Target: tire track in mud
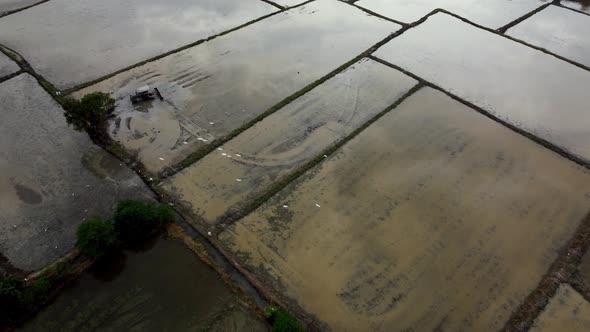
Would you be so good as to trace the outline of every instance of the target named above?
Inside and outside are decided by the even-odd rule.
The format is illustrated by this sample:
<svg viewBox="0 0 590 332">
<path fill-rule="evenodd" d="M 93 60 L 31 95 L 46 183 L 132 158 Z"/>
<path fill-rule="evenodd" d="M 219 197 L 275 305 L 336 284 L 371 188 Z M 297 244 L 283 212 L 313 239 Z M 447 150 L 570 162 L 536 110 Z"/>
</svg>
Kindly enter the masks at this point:
<svg viewBox="0 0 590 332">
<path fill-rule="evenodd" d="M 343 71 L 350 66 L 363 58 L 368 56 L 382 46 L 396 37 L 424 22 L 428 17 L 437 13 L 437 10 L 434 10 L 421 19 L 409 25 L 402 26 L 402 28 L 386 37 L 355 57 L 324 76 L 292 94 L 246 123 L 224 136 L 216 139 L 208 145 L 202 148 L 197 150 L 180 162 L 164 170 L 158 174 L 157 179 L 158 183 L 176 174 L 207 155 L 262 120 L 295 100 Z M 288 9 L 297 7 L 313 1 L 312 0 Z"/>
<path fill-rule="evenodd" d="M 238 26 L 206 38 L 198 40 L 194 42 L 161 54 L 113 72 L 109 74 L 88 82 L 83 83 L 63 91 L 64 95 L 70 94 L 90 86 L 108 79 L 116 75 L 155 61 L 177 53 L 228 34 L 268 18 L 305 5 L 316 0 L 309 0 L 307 1 L 292 7 L 288 7 L 266 15 L 262 16 Z"/>
<path fill-rule="evenodd" d="M 216 247 L 212 245 L 207 238 L 186 223 L 180 215 L 176 223 L 185 229 L 186 235 L 199 243 L 202 243 L 204 256 L 200 256 L 202 260 L 211 265 L 220 274 L 220 278 L 224 280 L 240 298 L 245 298 L 246 302 L 258 305 L 259 311 L 261 303 L 267 304 L 263 301 L 273 301 L 260 288 L 250 282 L 249 278 L 233 265 L 229 259 Z M 28 73 L 36 79 L 39 85 L 49 92 L 52 98 L 61 104 L 63 97 L 55 94 L 56 89 L 30 66 L 27 61 L 18 54 L 10 49 L 0 45 L 0 51 L 18 64 L 21 69 L 17 76 L 23 73 Z M 130 167 L 143 181 L 159 202 L 166 204 L 164 197 L 156 190 L 149 179 L 149 173 L 145 172 L 140 164 L 127 156 L 126 152 L 122 152 L 112 147 L 98 146 L 105 151 Z M 77 249 L 74 249 L 60 259 L 41 270 L 30 273 L 21 270 L 13 266 L 7 258 L 0 252 L 0 275 L 5 272 L 22 277 L 27 276 L 31 279 L 41 275 L 65 259 L 74 259 L 78 257 Z M 89 261 L 84 261 L 82 265 L 77 266 L 78 270 L 69 282 L 73 282 L 80 273 L 90 267 Z M 62 286 L 51 296 L 58 296 Z M 206 261 L 208 256 L 212 261 Z M 47 87 L 54 89 L 53 91 Z"/>
</svg>

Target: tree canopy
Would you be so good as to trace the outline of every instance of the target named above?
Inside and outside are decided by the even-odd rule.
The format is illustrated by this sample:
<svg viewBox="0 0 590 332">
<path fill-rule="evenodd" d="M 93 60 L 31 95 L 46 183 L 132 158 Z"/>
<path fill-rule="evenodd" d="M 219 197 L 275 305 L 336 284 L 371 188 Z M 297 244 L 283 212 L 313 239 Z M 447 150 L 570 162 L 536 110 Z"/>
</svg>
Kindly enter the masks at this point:
<svg viewBox="0 0 590 332">
<path fill-rule="evenodd" d="M 65 116 L 67 123 L 79 131 L 86 131 L 93 140 L 97 140 L 105 144 L 110 140 L 106 131 L 108 117 L 114 108 L 115 104 L 115 100 L 105 93 L 99 92 L 95 92 L 84 96 L 79 100 L 72 98 L 67 98 L 63 101 L 62 105 L 65 111 Z"/>
<path fill-rule="evenodd" d="M 76 244 L 83 254 L 96 258 L 105 254 L 113 248 L 117 240 L 115 229 L 113 223 L 109 221 L 105 221 L 97 217 L 93 217 L 79 225 L 77 232 L 77 244 Z"/>
</svg>

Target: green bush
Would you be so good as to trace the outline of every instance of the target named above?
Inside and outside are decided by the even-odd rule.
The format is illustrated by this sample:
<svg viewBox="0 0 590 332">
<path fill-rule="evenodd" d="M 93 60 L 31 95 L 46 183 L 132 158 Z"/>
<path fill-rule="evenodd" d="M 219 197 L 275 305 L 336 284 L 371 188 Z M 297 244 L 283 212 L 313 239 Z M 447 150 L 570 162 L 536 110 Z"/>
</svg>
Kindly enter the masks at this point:
<svg viewBox="0 0 590 332">
<path fill-rule="evenodd" d="M 86 131 L 92 139 L 101 143 L 110 143 L 110 139 L 107 133 L 107 120 L 115 105 L 115 100 L 105 93 L 98 92 L 85 95 L 81 100 L 70 98 L 65 98 L 62 104 L 65 111 L 65 117 L 68 124 L 73 126 L 77 131 Z"/>
<path fill-rule="evenodd" d="M 174 217 L 174 213 L 171 207 L 163 205 L 156 205 L 144 202 L 132 200 L 125 200 L 118 204 L 113 218 L 116 232 L 118 233 L 119 239 L 125 243 L 135 244 L 149 237 L 165 223 L 173 221 Z"/>
<path fill-rule="evenodd" d="M 105 221 L 97 217 L 94 217 L 79 225 L 77 232 L 77 242 L 76 244 L 82 253 L 91 257 L 96 258 L 105 254 L 113 248 L 117 240 L 114 225 L 109 221 Z"/>
<path fill-rule="evenodd" d="M 265 315 L 267 319 L 272 326 L 272 332 L 303 332 L 304 328 L 300 325 L 296 318 L 288 312 L 283 310 L 278 307 L 274 306 L 270 306 L 265 309 Z"/>
<path fill-rule="evenodd" d="M 47 300 L 51 287 L 50 282 L 46 279 L 42 278 L 27 285 L 22 279 L 12 276 L 0 277 L 0 327 L 21 322 L 28 317 L 34 312 L 38 310 Z"/>
<path fill-rule="evenodd" d="M 0 326 L 7 325 L 14 322 L 19 318 L 21 309 L 21 303 L 23 284 L 22 280 L 11 276 L 0 278 Z"/>
</svg>

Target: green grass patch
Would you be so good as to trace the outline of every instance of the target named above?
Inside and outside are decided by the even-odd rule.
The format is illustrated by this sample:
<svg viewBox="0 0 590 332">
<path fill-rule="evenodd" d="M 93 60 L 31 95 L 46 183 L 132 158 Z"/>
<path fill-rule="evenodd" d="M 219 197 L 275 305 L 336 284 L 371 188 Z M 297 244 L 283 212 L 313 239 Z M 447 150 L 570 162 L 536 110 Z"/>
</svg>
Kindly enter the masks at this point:
<svg viewBox="0 0 590 332">
<path fill-rule="evenodd" d="M 303 327 L 292 314 L 276 306 L 270 306 L 265 309 L 264 313 L 267 320 L 272 326 L 272 332 L 304 332 L 305 330 Z"/>
</svg>

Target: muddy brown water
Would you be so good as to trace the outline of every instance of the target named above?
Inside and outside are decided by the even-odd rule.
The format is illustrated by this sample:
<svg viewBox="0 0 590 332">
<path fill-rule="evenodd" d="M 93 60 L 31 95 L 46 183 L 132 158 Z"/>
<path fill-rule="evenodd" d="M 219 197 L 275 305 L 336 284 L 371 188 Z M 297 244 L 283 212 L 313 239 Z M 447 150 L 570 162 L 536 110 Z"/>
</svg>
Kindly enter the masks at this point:
<svg viewBox="0 0 590 332">
<path fill-rule="evenodd" d="M 37 204 L 41 203 L 43 199 L 42 198 L 41 194 L 34 190 L 24 185 L 19 184 L 15 184 L 14 187 L 16 191 L 16 193 L 20 200 L 28 204 Z"/>
<path fill-rule="evenodd" d="M 544 310 L 535 321 L 530 331 L 533 332 L 559 332 L 563 331 L 572 332 L 583 332 L 590 331 L 590 304 L 578 293 L 570 286 L 566 284 L 561 284 L 553 298 L 552 297 Z"/>
<path fill-rule="evenodd" d="M 409 330 L 488 331 L 500 329 L 513 311 L 537 284 L 587 212 L 590 201 L 590 172 L 504 127 L 436 90 L 422 89 L 372 125 L 315 168 L 274 196 L 254 212 L 221 233 L 219 237 L 247 268 L 266 284 L 297 302 L 337 331 L 386 331 Z"/>
<path fill-rule="evenodd" d="M 588 33 L 590 30 L 590 16 L 577 13 L 573 11 L 556 6 L 549 6 L 516 26 L 508 30 L 507 34 L 518 39 L 525 41 L 533 45 L 538 46 L 571 60 L 590 67 L 590 39 Z"/>
<path fill-rule="evenodd" d="M 461 16 L 471 21 L 487 27 L 496 29 L 501 27 L 532 11 L 547 2 L 549 0 L 521 0 L 517 1 L 503 0 L 444 0 L 440 1 L 424 0 L 359 0 L 356 4 L 363 7 L 395 20 L 407 23 L 415 22 L 435 9 L 441 8 Z"/>
<path fill-rule="evenodd" d="M 590 163 L 590 113 L 588 109 L 588 87 L 590 83 L 590 72 L 570 64 L 553 56 L 534 49 L 504 37 L 475 27 L 447 14 L 437 13 L 415 28 L 392 40 L 373 54 L 417 75 L 478 106 L 500 119 L 553 144 Z"/>
<path fill-rule="evenodd" d="M 156 241 L 151 248 L 145 248 L 141 251 L 127 251 L 106 263 L 99 264 L 84 274 L 33 320 L 22 328 L 22 331 L 143 331 L 266 331 L 265 324 L 246 308 L 239 303 L 236 297 L 213 269 L 201 261 L 181 241 L 163 238 Z"/>
<path fill-rule="evenodd" d="M 294 8 L 205 43 L 125 72 L 76 93 L 76 97 L 96 90 L 111 93 L 117 98 L 117 115 L 119 119 L 111 128 L 114 138 L 130 150 L 135 150 L 148 170 L 157 172 L 180 161 L 193 151 L 229 133 L 253 119 L 274 105 L 342 65 L 401 27 L 396 24 L 371 16 L 351 6 L 336 0 L 319 0 L 300 7 Z M 166 102 L 155 101 L 135 107 L 129 102 L 129 96 L 137 88 L 147 84 L 157 87 L 161 92 Z"/>
<path fill-rule="evenodd" d="M 211 223 L 230 210 L 237 210 L 248 201 L 268 189 L 270 185 L 293 172 L 297 167 L 311 160 L 385 109 L 392 104 L 418 82 L 395 70 L 369 59 L 363 59 L 316 88 L 255 125 L 201 160 L 163 183 L 163 187 L 191 208 L 194 213 Z"/>
</svg>

